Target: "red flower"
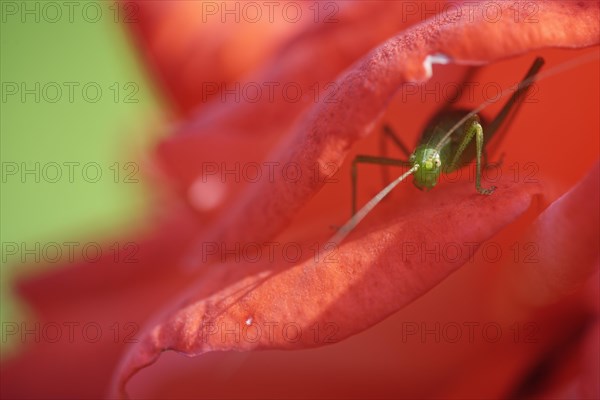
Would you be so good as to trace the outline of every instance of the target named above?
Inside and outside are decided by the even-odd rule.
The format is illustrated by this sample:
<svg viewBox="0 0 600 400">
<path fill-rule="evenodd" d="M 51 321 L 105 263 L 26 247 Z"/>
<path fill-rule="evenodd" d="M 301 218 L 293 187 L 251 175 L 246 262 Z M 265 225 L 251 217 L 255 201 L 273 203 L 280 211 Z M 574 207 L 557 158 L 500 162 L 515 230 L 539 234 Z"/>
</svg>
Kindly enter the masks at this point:
<svg viewBox="0 0 600 400">
<path fill-rule="evenodd" d="M 548 47 L 584 47 L 598 44 L 598 2 L 535 3 L 531 9 L 514 3 L 481 3 L 448 7 L 435 3 L 416 6 L 416 14 L 403 3 L 342 3 L 336 23 L 281 28 L 290 38 L 274 40 L 281 48 L 250 59 L 241 52 L 251 43 L 273 37 L 270 25 L 234 25 L 235 35 L 222 27 L 190 23 L 209 14 L 201 3 L 183 2 L 167 6 L 139 2 L 144 14 L 133 33 L 184 123 L 158 147 L 158 162 L 177 195 L 161 206 L 167 213 L 142 243 L 138 263 L 132 266 L 106 258 L 99 269 L 80 264 L 23 283 L 20 290 L 38 311 L 39 323 L 94 322 L 103 327 L 114 326 L 118 337 L 103 335 L 96 344 L 80 340 L 56 347 L 47 342 L 31 343 L 22 355 L 3 366 L 3 396 L 84 398 L 102 395 L 114 375 L 113 394 L 123 394 L 128 379 L 168 349 L 194 356 L 218 350 L 318 349 L 294 352 L 212 353 L 190 361 L 168 355 L 130 381 L 130 394 L 145 397 L 459 397 L 598 396 L 598 177 L 597 59 L 540 80 L 532 103 L 523 105 L 500 148 L 505 154 L 497 191 L 489 198 L 476 194 L 473 181 L 443 182 L 431 193 L 420 192 L 406 182 L 381 203 L 333 253 L 324 244 L 349 213 L 348 161 L 357 153 L 374 154 L 381 122 L 392 124 L 406 142 L 416 138 L 426 114 L 439 107 L 440 100 L 425 102 L 413 90 L 415 82 L 448 83 L 464 72 L 460 67 L 435 67 L 431 77 L 427 56 L 441 55 L 452 64 L 490 65 L 476 79 L 508 88 L 521 78 L 534 54 L 546 57 L 546 70 L 578 56 L 574 50 L 552 50 Z M 293 83 L 304 94 L 318 83 L 320 101 L 303 98 L 294 103 L 282 90 L 254 101 L 220 100 L 220 95 L 242 78 L 244 83 Z M 280 173 L 238 183 L 213 177 L 237 162 L 245 166 L 295 166 L 299 180 Z M 360 169 L 360 203 L 379 191 L 380 167 Z M 121 335 L 139 324 L 146 327 L 135 335 L 136 343 L 125 343 Z M 443 12 L 416 24 L 426 6 Z M 290 244 L 303 253 L 299 260 L 280 250 Z M 220 249 L 249 249 L 256 252 L 223 255 Z M 215 66 L 205 62 L 217 49 L 221 57 Z M 529 52 L 526 58 L 499 62 Z M 331 166 L 343 165 L 330 177 Z M 330 89 L 334 102 L 325 101 Z M 493 115 L 494 105 L 482 115 Z M 166 15 L 155 11 L 166 6 Z"/>
</svg>

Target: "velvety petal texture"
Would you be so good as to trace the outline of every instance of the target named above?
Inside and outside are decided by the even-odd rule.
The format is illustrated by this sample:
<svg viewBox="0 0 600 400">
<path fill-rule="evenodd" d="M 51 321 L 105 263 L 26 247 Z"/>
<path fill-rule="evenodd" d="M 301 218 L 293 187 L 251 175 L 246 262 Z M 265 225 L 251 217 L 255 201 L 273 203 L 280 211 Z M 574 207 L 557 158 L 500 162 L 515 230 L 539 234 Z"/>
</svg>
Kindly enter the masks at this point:
<svg viewBox="0 0 600 400">
<path fill-rule="evenodd" d="M 589 29 L 573 31 L 575 37 L 567 36 L 540 24 L 531 24 L 515 35 L 514 21 L 508 19 L 492 25 L 483 20 L 471 22 L 468 16 L 456 14 L 419 24 L 384 43 L 355 64 L 338 79 L 341 101 L 330 104 L 323 102 L 313 107 L 267 159 L 271 161 L 300 165 L 303 176 L 310 176 L 313 165 L 339 164 L 353 142 L 364 135 L 381 114 L 393 95 L 405 83 L 426 80 L 430 75 L 431 54 L 450 62 L 480 63 L 551 45 L 584 46 L 596 43 L 598 30 L 598 6 L 588 4 L 567 6 L 556 3 L 543 3 L 540 14 L 552 22 L 560 16 Z M 270 272 L 247 278 L 228 288 L 220 295 L 194 303 L 193 297 L 185 300 L 186 306 L 165 321 L 151 328 L 142 345 L 131 353 L 117 382 L 121 390 L 132 373 L 152 361 L 164 349 L 173 349 L 190 354 L 200 354 L 208 350 L 300 347 L 309 346 L 310 339 L 299 340 L 294 346 L 282 339 L 260 342 L 267 339 L 263 335 L 256 343 L 226 342 L 214 343 L 203 336 L 204 324 L 217 327 L 222 321 L 225 325 L 251 327 L 254 321 L 264 321 L 268 318 L 301 320 L 304 328 L 317 320 L 320 313 L 333 309 L 333 316 L 352 309 L 348 317 L 354 327 L 348 327 L 339 334 L 342 339 L 381 320 L 433 286 L 429 284 L 415 286 L 417 291 L 406 290 L 417 284 L 409 279 L 388 281 L 404 282 L 407 286 L 403 301 L 394 301 L 404 291 L 396 285 L 395 290 L 373 292 L 359 288 L 350 291 L 354 297 L 349 306 L 336 301 L 338 296 L 347 299 L 332 288 L 342 289 L 355 284 L 352 274 L 344 274 L 342 268 L 325 268 L 320 272 L 305 274 L 313 263 L 309 261 L 272 277 Z M 214 240 L 218 243 L 261 242 L 271 239 L 284 228 L 292 217 L 325 183 L 319 179 L 290 183 L 281 178 L 273 184 L 259 183 L 251 186 L 199 242 Z M 360 254 L 360 259 L 342 259 L 340 263 L 354 269 L 361 265 L 386 269 L 393 264 L 379 264 L 365 255 L 375 253 L 382 238 L 371 241 L 363 237 L 358 251 L 342 246 L 339 256 Z M 497 46 L 491 47 L 478 38 L 496 35 L 501 32 L 507 47 Z M 403 226 L 403 234 L 394 240 L 395 245 L 416 237 L 423 237 L 426 233 L 409 231 Z M 453 220 L 445 230 L 462 234 L 470 231 Z M 496 209 L 489 200 L 475 197 L 493 216 Z M 368 312 L 360 313 L 356 305 L 370 297 Z M 281 293 L 302 294 L 307 297 L 286 299 Z M 438 214 L 436 220 L 448 220 L 451 210 Z M 407 226 L 418 226 L 417 220 L 431 221 L 425 216 L 420 215 Z M 489 237 L 502 226 L 491 223 L 495 230 L 483 234 L 483 238 Z M 477 220 L 488 226 L 484 212 Z M 232 295 L 245 291 L 249 293 L 240 297 Z M 378 274 L 364 272 L 359 275 L 373 276 Z M 311 306 L 311 299 L 321 308 Z M 322 286 L 329 281 L 333 286 Z M 467 41 L 458 38 L 473 38 Z"/>
<path fill-rule="evenodd" d="M 139 246 L 134 263 L 127 263 L 127 248 L 92 265 L 81 261 L 54 272 L 23 280 L 18 289 L 37 314 L 30 324 L 99 324 L 105 333 L 99 341 L 27 342 L 17 357 L 2 363 L 2 398 L 40 398 L 157 397 L 298 397 L 521 398 L 538 396 L 597 396 L 598 268 L 598 179 L 597 61 L 590 61 L 597 48 L 587 50 L 587 62 L 565 68 L 549 63 L 541 89 L 545 102 L 527 105 L 527 117 L 504 143 L 504 173 L 493 196 L 479 196 L 472 181 L 441 182 L 432 192 L 420 192 L 407 181 L 378 206 L 341 244 L 327 242 L 347 217 L 349 160 L 356 154 L 378 154 L 376 133 L 383 121 L 396 127 L 403 139 L 417 139 L 417 109 L 439 110 L 439 102 L 398 101 L 417 85 L 464 74 L 464 70 L 442 71 L 435 64 L 483 66 L 502 77 L 507 60 L 530 52 L 564 62 L 579 55 L 600 41 L 600 2 L 537 2 L 531 11 L 512 2 L 424 2 L 415 14 L 404 2 L 338 2 L 337 24 L 224 24 L 215 19 L 200 24 L 217 2 L 124 2 L 140 9 L 140 22 L 128 26 L 155 83 L 172 110 L 170 135 L 158 142 L 153 156 L 163 181 L 153 183 L 166 196 L 139 235 L 128 239 Z M 498 326 L 505 333 L 499 340 L 435 341 L 422 334 L 423 327 L 470 323 Z M 261 85 L 293 83 L 306 95 L 292 102 L 280 90 L 255 102 L 222 96 L 227 85 Z M 291 166 L 301 180 L 279 173 L 256 182 L 223 180 L 222 172 L 236 163 Z M 362 204 L 380 190 L 380 168 L 360 172 L 359 199 Z M 240 261 L 239 250 L 207 253 L 206 244 L 229 248 L 251 244 L 264 255 L 254 262 Z M 520 252 L 527 243 L 539 246 L 535 265 L 512 251 L 516 239 Z M 268 245 L 292 243 L 303 255 L 292 260 Z M 480 260 L 490 240 L 505 251 L 496 261 Z M 534 180 L 521 179 L 529 171 L 512 167 L 534 160 Z M 589 80 L 588 91 L 576 93 L 578 74 Z M 188 356 L 204 355 L 185 363 L 168 350 Z M 440 246 L 450 249 L 445 257 L 436 257 Z M 522 77 L 510 73 L 511 85 Z"/>
<path fill-rule="evenodd" d="M 480 243 L 487 239 L 529 207 L 533 188 L 502 186 L 504 196 L 495 196 L 484 199 L 474 193 L 470 184 L 439 193 L 436 206 L 417 211 L 368 233 L 361 231 L 336 251 L 332 251 L 317 263 L 313 258 L 290 268 L 284 264 L 274 266 L 272 271 L 252 274 L 253 265 L 222 265 L 223 269 L 243 270 L 249 276 L 207 297 L 205 290 L 194 289 L 175 304 L 178 310 L 144 333 L 139 344 L 132 348 L 118 374 L 118 384 L 123 395 L 125 382 L 138 369 L 154 361 L 162 351 L 171 350 L 197 355 L 210 351 L 267 349 L 272 348 L 290 349 L 312 347 L 336 342 L 370 327 L 429 290 L 451 272 L 468 260 L 469 252 L 464 252 L 452 262 L 423 263 L 419 255 L 407 256 L 401 242 L 418 241 L 429 247 L 437 243 Z M 300 332 L 308 332 L 314 324 L 335 327 L 335 335 L 324 341 Z M 434 232 L 429 226 L 432 220 L 443 221 Z M 237 330 L 238 334 L 226 335 Z"/>
</svg>

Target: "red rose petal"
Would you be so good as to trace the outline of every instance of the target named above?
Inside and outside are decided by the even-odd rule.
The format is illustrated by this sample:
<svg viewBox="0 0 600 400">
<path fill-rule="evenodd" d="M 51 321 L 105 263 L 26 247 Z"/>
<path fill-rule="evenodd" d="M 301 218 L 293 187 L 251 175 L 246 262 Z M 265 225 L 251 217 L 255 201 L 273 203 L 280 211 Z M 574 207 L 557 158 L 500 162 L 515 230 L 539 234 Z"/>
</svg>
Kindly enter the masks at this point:
<svg viewBox="0 0 600 400">
<path fill-rule="evenodd" d="M 173 306 L 174 311 L 168 311 L 144 333 L 139 344 L 132 348 L 117 375 L 117 385 L 122 394 L 127 380 L 138 370 L 155 361 L 162 351 L 173 350 L 196 356 L 209 351 L 266 349 L 270 348 L 291 349 L 324 345 L 304 336 L 295 341 L 285 336 L 286 332 L 270 335 L 262 335 L 255 341 L 224 340 L 211 329 L 243 327 L 258 324 L 262 330 L 271 323 L 282 325 L 292 323 L 305 330 L 315 323 L 336 324 L 336 342 L 357 333 L 375 324 L 426 292 L 468 259 L 467 253 L 452 262 L 445 260 L 423 263 L 419 256 L 406 256 L 399 243 L 419 241 L 430 247 L 436 243 L 479 243 L 488 238 L 528 208 L 534 187 L 501 185 L 503 196 L 482 197 L 474 193 L 471 183 L 438 190 L 437 207 L 428 207 L 392 221 L 385 227 L 365 233 L 356 232 L 331 262 L 314 263 L 312 259 L 287 269 L 283 263 L 269 272 L 255 273 L 260 266 L 250 265 L 225 265 L 219 268 L 246 272 L 247 277 L 211 295 L 202 288 L 191 291 Z M 431 221 L 437 221 L 433 230 Z"/>
<path fill-rule="evenodd" d="M 598 205 L 600 201 L 600 163 L 597 163 L 592 170 L 581 182 L 546 209 L 524 235 L 518 240 L 522 243 L 534 243 L 538 245 L 539 262 L 534 263 L 520 262 L 509 269 L 513 271 L 512 288 L 519 308 L 526 304 L 536 307 L 551 304 L 579 290 L 594 272 L 598 270 L 600 231 L 598 223 L 600 216 Z"/>
</svg>

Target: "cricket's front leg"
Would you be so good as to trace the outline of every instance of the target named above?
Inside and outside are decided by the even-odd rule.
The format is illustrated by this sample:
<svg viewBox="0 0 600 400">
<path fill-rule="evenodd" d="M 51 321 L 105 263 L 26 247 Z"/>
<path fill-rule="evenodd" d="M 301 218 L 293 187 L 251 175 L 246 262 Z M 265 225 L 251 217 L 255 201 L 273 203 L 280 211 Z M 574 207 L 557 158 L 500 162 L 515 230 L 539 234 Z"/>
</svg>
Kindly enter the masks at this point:
<svg viewBox="0 0 600 400">
<path fill-rule="evenodd" d="M 462 154 L 467 146 L 472 140 L 474 136 L 476 140 L 476 189 L 480 194 L 489 195 L 493 193 L 496 187 L 492 186 L 488 188 L 483 188 L 481 185 L 481 171 L 483 144 L 484 137 L 483 136 L 483 129 L 477 116 L 475 116 L 466 122 L 465 121 L 464 136 L 460 145 L 452 161 L 451 165 L 456 167 Z"/>
<path fill-rule="evenodd" d="M 488 188 L 482 188 L 481 183 L 481 164 L 483 144 L 483 131 L 482 127 L 479 122 L 475 122 L 469 129 L 475 131 L 476 141 L 476 187 L 477 191 L 481 194 L 487 195 L 491 195 L 495 191 L 496 187 L 492 186 Z"/>
</svg>

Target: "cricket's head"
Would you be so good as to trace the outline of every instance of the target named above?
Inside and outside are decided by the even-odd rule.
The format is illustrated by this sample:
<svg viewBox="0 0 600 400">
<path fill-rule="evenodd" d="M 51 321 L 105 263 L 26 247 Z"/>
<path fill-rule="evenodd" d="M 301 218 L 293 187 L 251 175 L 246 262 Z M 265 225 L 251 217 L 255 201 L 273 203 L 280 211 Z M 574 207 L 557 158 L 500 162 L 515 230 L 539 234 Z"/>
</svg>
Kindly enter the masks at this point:
<svg viewBox="0 0 600 400">
<path fill-rule="evenodd" d="M 412 166 L 419 165 L 419 167 L 414 174 L 414 185 L 421 190 L 431 190 L 437 183 L 442 170 L 442 166 L 439 153 L 436 149 L 425 145 L 420 145 L 411 156 L 410 159 Z"/>
</svg>

